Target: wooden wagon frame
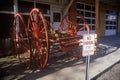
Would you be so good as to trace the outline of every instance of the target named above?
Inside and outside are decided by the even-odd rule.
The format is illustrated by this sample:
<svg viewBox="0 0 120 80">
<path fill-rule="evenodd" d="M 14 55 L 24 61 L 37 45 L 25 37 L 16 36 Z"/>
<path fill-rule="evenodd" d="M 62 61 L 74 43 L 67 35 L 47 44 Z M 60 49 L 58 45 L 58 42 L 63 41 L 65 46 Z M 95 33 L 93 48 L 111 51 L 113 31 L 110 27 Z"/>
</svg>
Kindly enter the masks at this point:
<svg viewBox="0 0 120 80">
<path fill-rule="evenodd" d="M 81 33 L 78 34 L 78 32 L 82 32 L 84 30 L 88 35 L 90 32 L 89 27 L 87 23 L 84 19 L 80 14 L 71 12 L 71 13 L 66 14 L 62 19 L 57 31 L 53 32 L 49 22 L 46 20 L 44 18 L 42 14 L 39 9 L 35 8 L 31 10 L 28 20 L 28 24 L 27 27 L 24 23 L 22 16 L 18 13 L 15 15 L 14 24 L 12 31 L 12 38 L 14 45 L 15 51 L 19 60 L 20 63 L 24 65 L 27 70 L 31 65 L 32 63 L 36 63 L 40 68 L 44 68 L 47 64 L 49 57 L 51 54 L 54 48 L 56 43 L 58 43 L 59 44 L 58 49 L 59 49 L 64 52 L 67 52 L 73 50 L 78 49 L 82 50 L 82 42 L 83 34 Z M 80 26 L 78 30 L 78 25 Z M 77 17 L 79 18 L 76 18 Z"/>
</svg>

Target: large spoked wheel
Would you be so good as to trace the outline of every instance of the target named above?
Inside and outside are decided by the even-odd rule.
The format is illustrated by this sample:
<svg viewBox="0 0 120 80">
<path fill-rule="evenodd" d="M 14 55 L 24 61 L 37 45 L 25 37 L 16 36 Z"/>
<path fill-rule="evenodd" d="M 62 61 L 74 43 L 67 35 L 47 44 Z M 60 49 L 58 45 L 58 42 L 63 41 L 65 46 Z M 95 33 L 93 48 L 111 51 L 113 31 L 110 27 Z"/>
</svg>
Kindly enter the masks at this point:
<svg viewBox="0 0 120 80">
<path fill-rule="evenodd" d="M 13 32 L 12 37 L 14 44 L 15 52 L 17 53 L 17 57 L 18 57 L 20 63 L 27 69 L 30 67 L 30 54 L 29 41 L 27 32 L 22 16 L 20 14 L 16 14 L 14 21 Z"/>
<path fill-rule="evenodd" d="M 79 41 L 79 45 L 81 48 L 80 49 L 80 53 L 82 53 L 82 51 L 83 45 L 82 47 L 83 43 L 83 35 L 86 34 L 90 34 L 90 31 L 89 26 L 84 18 L 79 14 L 74 12 L 71 12 L 67 14 L 63 17 L 59 27 L 58 28 L 59 33 L 60 32 L 64 32 L 72 36 L 73 37 L 78 36 L 81 38 L 77 39 L 75 39 Z M 75 55 L 76 57 L 80 56 L 80 57 L 83 55 L 79 54 L 81 55 L 77 54 L 79 55 Z"/>
<path fill-rule="evenodd" d="M 71 12 L 67 14 L 63 17 L 59 27 L 58 28 L 59 32 L 68 32 L 68 34 L 70 30 L 72 34 L 76 34 L 80 31 L 85 31 L 87 33 L 91 32 L 89 31 L 89 27 L 85 19 L 79 14 L 74 12 Z"/>
<path fill-rule="evenodd" d="M 34 8 L 30 13 L 30 15 L 28 21 L 28 29 L 29 35 L 31 46 L 32 56 L 34 56 L 34 57 L 33 61 L 35 59 L 37 63 L 40 68 L 43 68 L 47 65 L 49 53 L 48 55 L 48 36 L 46 24 L 45 22 L 42 14 L 39 10 L 40 9 Z"/>
<path fill-rule="evenodd" d="M 90 32 L 89 26 L 84 18 L 79 14 L 74 12 L 69 12 L 71 13 L 66 14 L 63 18 L 61 22 L 59 27 L 58 28 L 59 32 L 66 32 L 72 35 L 72 34 L 77 35 L 81 35 L 82 36 L 84 34 L 89 34 Z"/>
</svg>

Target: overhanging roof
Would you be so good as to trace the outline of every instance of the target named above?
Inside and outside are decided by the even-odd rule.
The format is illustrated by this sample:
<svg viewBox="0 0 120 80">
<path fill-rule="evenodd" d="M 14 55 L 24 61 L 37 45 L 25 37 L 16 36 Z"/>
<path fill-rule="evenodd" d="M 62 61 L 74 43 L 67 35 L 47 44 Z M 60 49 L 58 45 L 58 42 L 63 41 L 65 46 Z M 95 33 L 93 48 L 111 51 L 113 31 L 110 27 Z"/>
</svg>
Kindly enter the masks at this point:
<svg viewBox="0 0 120 80">
<path fill-rule="evenodd" d="M 114 5 L 119 6 L 120 6 L 120 0 L 100 0 L 98 1 L 102 2 Z"/>
</svg>

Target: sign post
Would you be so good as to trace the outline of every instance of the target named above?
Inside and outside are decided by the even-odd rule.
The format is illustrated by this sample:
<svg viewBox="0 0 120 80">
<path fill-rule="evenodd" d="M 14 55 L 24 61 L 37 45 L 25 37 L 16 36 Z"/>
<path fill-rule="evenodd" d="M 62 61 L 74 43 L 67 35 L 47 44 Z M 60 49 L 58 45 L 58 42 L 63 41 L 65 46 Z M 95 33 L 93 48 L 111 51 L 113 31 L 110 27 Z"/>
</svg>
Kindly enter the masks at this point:
<svg viewBox="0 0 120 80">
<path fill-rule="evenodd" d="M 89 67 L 90 59 L 90 55 L 89 55 L 87 56 L 86 57 L 86 67 L 85 76 L 85 80 L 89 80 Z"/>
<path fill-rule="evenodd" d="M 86 69 L 85 73 L 86 71 L 85 76 L 85 80 L 89 80 L 89 65 L 90 59 L 90 55 L 93 55 L 94 53 L 95 39 L 95 35 L 93 34 L 85 34 L 83 37 L 83 51 L 82 55 L 85 56 L 86 56 Z"/>
</svg>

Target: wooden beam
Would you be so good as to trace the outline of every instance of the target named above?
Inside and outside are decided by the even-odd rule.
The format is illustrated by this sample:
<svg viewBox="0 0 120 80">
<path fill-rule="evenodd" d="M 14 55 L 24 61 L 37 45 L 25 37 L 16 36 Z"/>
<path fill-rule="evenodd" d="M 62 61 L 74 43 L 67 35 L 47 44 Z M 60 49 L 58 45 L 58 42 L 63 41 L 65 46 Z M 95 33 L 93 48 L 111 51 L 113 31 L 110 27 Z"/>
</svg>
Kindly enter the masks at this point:
<svg viewBox="0 0 120 80">
<path fill-rule="evenodd" d="M 99 32 L 99 25 L 100 27 L 99 20 L 99 0 L 96 0 L 95 3 L 95 9 L 96 7 L 95 11 L 96 15 L 95 22 L 95 32 L 96 38 L 95 42 L 96 46 L 95 50 L 97 50 L 98 42 L 98 36 L 100 35 Z"/>
<path fill-rule="evenodd" d="M 68 11 L 72 4 L 74 0 L 70 0 L 69 4 L 67 6 L 64 10 L 63 16 L 68 13 Z"/>
<path fill-rule="evenodd" d="M 36 0 L 34 0 L 34 8 L 36 8 Z"/>
<path fill-rule="evenodd" d="M 18 14 L 18 0 L 14 0 L 14 16 L 17 12 Z"/>
<path fill-rule="evenodd" d="M 118 7 L 118 29 L 117 34 L 120 34 L 120 12 Z"/>
<path fill-rule="evenodd" d="M 95 9 L 96 7 L 95 11 L 96 15 L 95 22 L 95 32 L 99 37 L 99 0 L 96 0 L 95 5 Z"/>
</svg>

